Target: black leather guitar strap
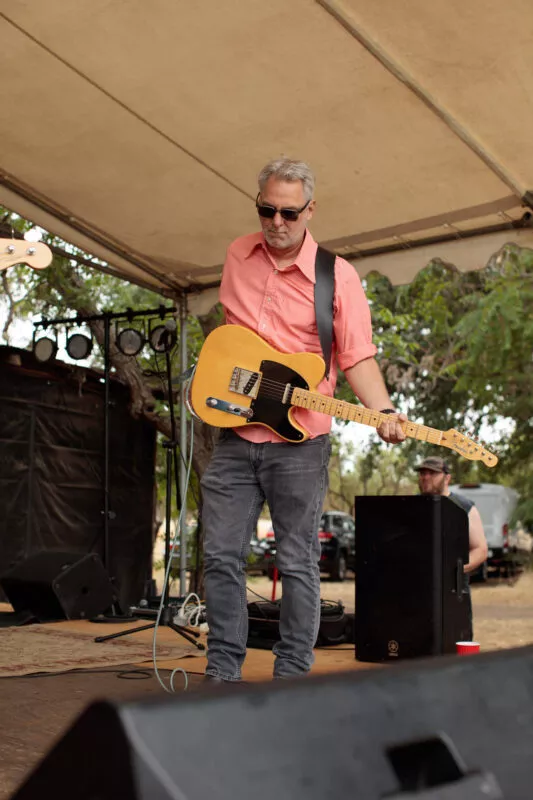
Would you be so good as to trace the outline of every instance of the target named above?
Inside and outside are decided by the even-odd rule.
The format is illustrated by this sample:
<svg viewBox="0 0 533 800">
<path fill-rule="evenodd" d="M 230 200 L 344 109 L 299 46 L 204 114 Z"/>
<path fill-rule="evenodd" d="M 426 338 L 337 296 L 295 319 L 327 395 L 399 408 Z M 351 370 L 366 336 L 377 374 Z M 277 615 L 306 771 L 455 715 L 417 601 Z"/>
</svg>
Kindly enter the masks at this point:
<svg viewBox="0 0 533 800">
<path fill-rule="evenodd" d="M 335 274 L 334 270 L 336 255 L 319 246 L 317 250 L 315 264 L 315 290 L 314 295 L 316 320 L 319 338 L 326 367 L 326 377 L 329 378 L 333 336 L 333 318 L 334 306 Z"/>
</svg>

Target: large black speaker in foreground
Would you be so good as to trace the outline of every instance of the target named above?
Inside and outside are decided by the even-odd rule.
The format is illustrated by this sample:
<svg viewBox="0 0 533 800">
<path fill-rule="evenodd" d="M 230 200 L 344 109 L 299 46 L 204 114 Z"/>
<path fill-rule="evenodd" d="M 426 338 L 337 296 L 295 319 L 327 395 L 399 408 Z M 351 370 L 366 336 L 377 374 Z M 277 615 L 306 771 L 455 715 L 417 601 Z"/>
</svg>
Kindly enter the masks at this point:
<svg viewBox="0 0 533 800">
<path fill-rule="evenodd" d="M 11 800 L 119 800 L 250 800 L 280 800 L 337 798 L 407 800 L 487 800 L 491 798 L 522 799 L 532 796 L 533 779 L 533 646 L 516 650 L 462 657 L 452 656 L 328 676 L 185 695 L 148 702 L 117 705 L 102 702 L 89 707 Z"/>
<path fill-rule="evenodd" d="M 463 566 L 468 560 L 468 518 L 464 510 L 447 497 L 430 495 L 426 496 L 362 496 L 355 499 L 356 537 L 356 656 L 358 660 L 375 662 L 453 653 L 456 641 L 471 640 L 470 597 L 463 592 L 464 580 Z"/>
</svg>

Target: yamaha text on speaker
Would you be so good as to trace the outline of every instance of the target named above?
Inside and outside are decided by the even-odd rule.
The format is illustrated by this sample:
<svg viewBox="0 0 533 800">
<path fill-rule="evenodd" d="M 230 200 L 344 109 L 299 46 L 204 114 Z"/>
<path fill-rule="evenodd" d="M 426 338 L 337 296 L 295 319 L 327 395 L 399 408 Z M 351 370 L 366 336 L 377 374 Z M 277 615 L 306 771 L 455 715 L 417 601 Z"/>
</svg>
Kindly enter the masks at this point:
<svg viewBox="0 0 533 800">
<path fill-rule="evenodd" d="M 466 513 L 447 497 L 429 496 L 412 496 L 357 497 L 355 504 L 356 526 L 356 658 L 361 661 L 380 662 L 455 652 L 455 641 L 471 638 L 470 597 L 464 590 L 464 565 L 468 560 L 468 521 Z"/>
</svg>

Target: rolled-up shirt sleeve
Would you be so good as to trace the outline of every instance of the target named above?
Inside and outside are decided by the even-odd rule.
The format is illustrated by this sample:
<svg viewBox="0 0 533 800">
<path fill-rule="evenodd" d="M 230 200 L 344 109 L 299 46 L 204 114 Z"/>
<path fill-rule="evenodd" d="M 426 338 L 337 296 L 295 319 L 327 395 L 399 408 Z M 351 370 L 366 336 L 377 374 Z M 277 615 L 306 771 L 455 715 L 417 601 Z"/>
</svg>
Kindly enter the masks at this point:
<svg viewBox="0 0 533 800">
<path fill-rule="evenodd" d="M 372 326 L 370 308 L 360 279 L 354 267 L 343 259 L 338 257 L 336 261 L 335 276 L 334 329 L 338 365 L 344 371 L 352 367 L 359 362 L 376 355 L 377 349 L 372 340 Z"/>
</svg>

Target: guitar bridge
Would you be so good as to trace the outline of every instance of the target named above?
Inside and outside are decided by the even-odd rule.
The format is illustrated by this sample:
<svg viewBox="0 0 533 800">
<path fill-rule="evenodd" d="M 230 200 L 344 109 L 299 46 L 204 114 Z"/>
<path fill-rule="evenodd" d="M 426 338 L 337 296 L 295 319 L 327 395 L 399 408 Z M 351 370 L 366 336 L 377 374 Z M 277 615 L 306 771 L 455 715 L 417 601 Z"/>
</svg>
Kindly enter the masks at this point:
<svg viewBox="0 0 533 800">
<path fill-rule="evenodd" d="M 257 398 L 260 382 L 262 377 L 260 372 L 255 372 L 238 367 L 234 367 L 229 386 L 230 390 L 239 394 L 248 396 L 254 399 Z"/>
<path fill-rule="evenodd" d="M 211 397 L 206 398 L 206 405 L 217 410 L 248 419 L 253 418 L 253 411 L 251 408 L 239 406 L 233 403 L 230 403 L 219 398 Z"/>
</svg>

